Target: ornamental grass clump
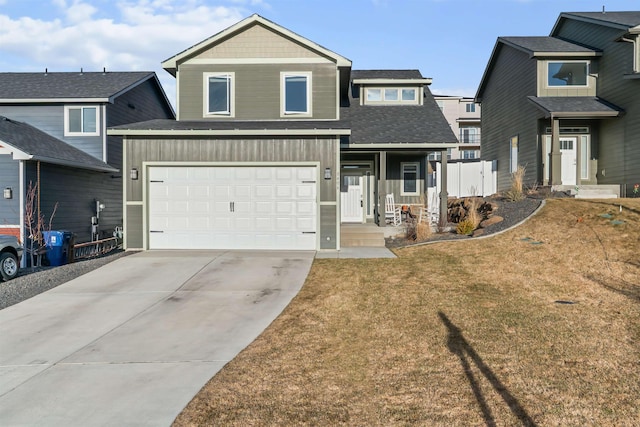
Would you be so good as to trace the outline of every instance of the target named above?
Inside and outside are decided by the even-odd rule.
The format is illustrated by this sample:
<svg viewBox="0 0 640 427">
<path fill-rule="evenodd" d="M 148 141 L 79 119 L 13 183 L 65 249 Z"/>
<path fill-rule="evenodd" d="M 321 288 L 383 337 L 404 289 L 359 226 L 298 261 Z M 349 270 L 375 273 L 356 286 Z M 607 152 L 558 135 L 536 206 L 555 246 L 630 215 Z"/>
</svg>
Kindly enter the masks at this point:
<svg viewBox="0 0 640 427">
<path fill-rule="evenodd" d="M 457 224 L 456 230 L 457 234 L 464 235 L 468 235 L 472 234 L 476 227 L 472 221 L 468 219 L 463 220 Z"/>
<path fill-rule="evenodd" d="M 526 197 L 523 190 L 524 185 L 525 167 L 523 166 L 518 166 L 517 170 L 512 173 L 511 180 L 511 187 L 505 194 L 509 200 L 514 202 L 522 200 Z"/>
</svg>

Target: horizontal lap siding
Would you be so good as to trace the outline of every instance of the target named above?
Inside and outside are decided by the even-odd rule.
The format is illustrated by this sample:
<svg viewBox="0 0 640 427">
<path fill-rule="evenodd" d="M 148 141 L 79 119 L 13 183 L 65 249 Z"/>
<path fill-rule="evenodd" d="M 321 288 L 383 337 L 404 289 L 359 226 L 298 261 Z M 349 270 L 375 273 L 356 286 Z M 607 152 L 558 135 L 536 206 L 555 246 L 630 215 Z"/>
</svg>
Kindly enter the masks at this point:
<svg viewBox="0 0 640 427">
<path fill-rule="evenodd" d="M 170 119 L 174 118 L 173 114 L 165 98 L 156 84 L 154 79 L 150 79 L 116 98 L 113 104 L 107 105 L 107 127 L 111 127 L 125 124 L 145 121 L 153 119 Z M 118 169 L 122 169 L 122 137 L 118 136 L 108 136 L 108 163 Z"/>
<path fill-rule="evenodd" d="M 519 139 L 518 163 L 526 167 L 525 181 L 532 182 L 537 181 L 539 165 L 538 159 L 539 153 L 538 148 L 537 119 L 542 116 L 534 106 L 527 100 L 527 96 L 535 96 L 537 88 L 536 59 L 529 59 L 528 55 L 507 46 L 501 45 L 482 98 L 482 152 L 481 156 L 483 160 L 498 160 L 498 191 L 507 190 L 511 186 L 510 161 L 510 138 L 517 135 Z"/>
<path fill-rule="evenodd" d="M 103 151 L 102 136 L 82 136 L 64 137 L 64 104 L 57 105 L 25 106 L 0 106 L 0 114 L 17 121 L 24 122 L 89 154 L 101 160 L 103 157 Z M 98 107 L 100 118 L 101 128 L 103 123 L 102 108 Z M 98 104 L 87 104 L 92 106 Z"/>
<path fill-rule="evenodd" d="M 180 120 L 203 120 L 205 87 L 203 74 L 209 72 L 235 72 L 235 95 L 233 99 L 235 103 L 235 119 L 242 120 L 276 120 L 281 119 L 281 72 L 312 72 L 312 119 L 336 119 L 337 92 L 336 81 L 337 70 L 334 64 L 272 64 L 190 65 L 181 65 L 178 76 L 179 82 L 179 101 Z M 223 115 L 222 119 L 229 119 Z"/>
<path fill-rule="evenodd" d="M 607 101 L 624 109 L 625 113 L 623 117 L 601 120 L 600 125 L 598 154 L 598 184 L 634 184 L 640 182 L 640 79 L 625 79 L 624 75 L 633 73 L 633 43 L 615 41 L 625 32 L 584 22 L 568 20 L 560 27 L 558 35 L 602 50 L 603 54 L 598 61 L 597 95 Z"/>
<path fill-rule="evenodd" d="M 110 237 L 116 226 L 122 226 L 122 213 L 121 188 L 115 185 L 111 174 L 40 163 L 40 204 L 47 228 L 56 202 L 58 206 L 52 221 L 52 229 L 70 231 L 76 234 L 76 243 L 91 241 L 91 217 L 96 215 L 95 208 L 95 199 L 105 204 L 105 208 L 100 214 L 100 225 L 101 237 Z M 28 162 L 26 183 L 37 183 L 37 162 Z"/>
</svg>

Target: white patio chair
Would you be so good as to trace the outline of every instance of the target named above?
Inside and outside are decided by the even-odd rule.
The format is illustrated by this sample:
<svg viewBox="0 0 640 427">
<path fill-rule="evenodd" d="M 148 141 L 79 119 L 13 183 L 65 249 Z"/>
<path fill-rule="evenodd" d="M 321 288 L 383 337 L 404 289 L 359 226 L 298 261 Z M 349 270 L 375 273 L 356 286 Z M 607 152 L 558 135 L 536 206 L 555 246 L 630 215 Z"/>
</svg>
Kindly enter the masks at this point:
<svg viewBox="0 0 640 427">
<path fill-rule="evenodd" d="M 437 225 L 439 222 L 440 212 L 439 207 L 440 209 L 439 199 L 435 188 L 431 187 L 432 188 L 428 188 L 428 205 L 427 210 L 429 221 L 432 225 Z"/>
<path fill-rule="evenodd" d="M 402 222 L 401 217 L 401 210 L 400 206 L 396 206 L 394 202 L 394 194 L 387 194 L 385 200 L 385 221 L 395 226 L 399 226 Z"/>
</svg>

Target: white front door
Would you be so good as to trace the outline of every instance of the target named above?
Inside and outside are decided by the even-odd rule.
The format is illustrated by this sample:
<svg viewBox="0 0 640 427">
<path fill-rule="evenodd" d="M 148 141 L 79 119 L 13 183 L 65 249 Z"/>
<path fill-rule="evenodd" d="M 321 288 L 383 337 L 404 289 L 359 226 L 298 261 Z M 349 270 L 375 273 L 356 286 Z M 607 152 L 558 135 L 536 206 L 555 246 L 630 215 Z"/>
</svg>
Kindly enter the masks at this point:
<svg viewBox="0 0 640 427">
<path fill-rule="evenodd" d="M 363 198 L 363 177 L 360 175 L 342 175 L 341 198 L 341 222 L 354 222 L 361 223 L 364 221 Z"/>
<path fill-rule="evenodd" d="M 561 159 L 561 179 L 563 185 L 576 185 L 576 176 L 577 172 L 576 168 L 577 164 L 577 137 L 560 137 L 560 150 L 562 154 Z"/>
</svg>

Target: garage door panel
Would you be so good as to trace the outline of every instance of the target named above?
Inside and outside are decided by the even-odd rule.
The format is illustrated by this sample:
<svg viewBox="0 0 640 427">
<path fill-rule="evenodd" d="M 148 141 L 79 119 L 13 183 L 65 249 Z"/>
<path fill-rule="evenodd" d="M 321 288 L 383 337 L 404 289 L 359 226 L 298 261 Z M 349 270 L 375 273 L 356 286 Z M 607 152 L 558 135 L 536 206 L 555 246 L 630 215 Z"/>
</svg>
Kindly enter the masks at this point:
<svg viewBox="0 0 640 427">
<path fill-rule="evenodd" d="M 149 173 L 149 179 L 165 182 L 149 182 L 149 230 L 159 231 L 163 233 L 149 233 L 149 248 L 237 249 L 305 249 L 312 250 L 316 248 L 317 211 L 316 188 L 316 167 L 278 167 L 151 167 Z"/>
</svg>

